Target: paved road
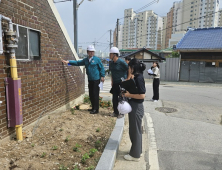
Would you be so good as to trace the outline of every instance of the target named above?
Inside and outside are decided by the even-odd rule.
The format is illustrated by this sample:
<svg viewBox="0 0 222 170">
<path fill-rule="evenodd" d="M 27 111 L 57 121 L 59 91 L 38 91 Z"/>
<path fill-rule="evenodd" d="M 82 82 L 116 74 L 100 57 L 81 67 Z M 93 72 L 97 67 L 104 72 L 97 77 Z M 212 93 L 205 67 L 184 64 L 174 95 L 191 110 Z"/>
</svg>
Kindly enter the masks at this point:
<svg viewBox="0 0 222 170">
<path fill-rule="evenodd" d="M 146 97 L 144 104 L 145 108 L 145 112 L 149 113 L 150 117 L 153 122 L 154 133 L 155 139 L 148 139 L 153 141 L 147 141 L 147 147 L 152 149 L 152 146 L 156 146 L 157 150 L 157 160 L 159 163 L 159 170 L 222 170 L 222 127 L 221 123 L 222 109 L 222 85 L 209 84 L 187 83 L 170 83 L 164 82 L 160 87 L 160 97 L 161 101 L 154 103 L 149 100 L 152 98 L 152 85 L 149 80 L 146 83 L 147 90 Z M 110 79 L 107 79 L 104 85 L 104 89 L 100 95 L 104 97 L 105 100 L 111 100 L 111 96 L 109 92 L 110 87 Z M 154 109 L 163 106 L 177 109 L 177 112 L 173 113 L 161 113 Z M 151 168 L 152 170 L 152 163 L 156 161 L 149 154 L 149 159 Z M 133 170 L 138 166 L 135 162 L 135 166 L 131 165 Z M 86 91 L 88 82 L 86 78 Z M 124 150 L 128 149 L 127 147 L 122 149 Z M 150 118 L 146 117 L 145 121 Z M 151 155 L 155 152 L 151 151 Z M 156 141 L 156 144 L 152 143 Z M 152 133 L 153 129 L 150 130 Z"/>
<path fill-rule="evenodd" d="M 154 103 L 149 100 L 152 96 L 151 84 L 147 85 L 147 90 L 145 111 L 150 114 L 153 121 L 157 147 L 159 166 L 161 170 L 222 170 L 222 127 L 221 123 L 222 109 L 222 88 L 219 86 L 206 86 L 195 84 L 195 86 L 191 84 L 182 85 L 178 83 L 170 84 L 160 85 L 160 97 L 161 101 Z M 177 112 L 165 114 L 155 110 L 156 107 L 163 107 L 161 106 L 174 108 L 178 110 Z"/>
</svg>

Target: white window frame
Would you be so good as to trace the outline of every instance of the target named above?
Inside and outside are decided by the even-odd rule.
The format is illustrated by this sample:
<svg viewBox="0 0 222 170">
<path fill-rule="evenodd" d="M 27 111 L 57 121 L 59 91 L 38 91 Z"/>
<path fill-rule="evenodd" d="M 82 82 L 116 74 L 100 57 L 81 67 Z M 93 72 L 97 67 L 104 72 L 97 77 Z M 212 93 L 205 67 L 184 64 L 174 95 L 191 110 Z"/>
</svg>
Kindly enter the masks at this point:
<svg viewBox="0 0 222 170">
<path fill-rule="evenodd" d="M 13 27 L 15 25 L 19 25 L 17 26 L 25 28 L 27 29 L 27 34 L 28 48 L 28 59 L 17 59 L 16 57 L 16 60 L 21 61 L 32 61 L 30 57 L 29 44 L 30 46 L 29 39 L 29 30 L 35 31 L 40 33 L 38 34 L 40 35 L 39 38 L 39 46 L 40 50 L 39 48 L 40 52 L 40 59 L 41 57 L 41 31 L 36 29 L 30 28 L 32 27 L 27 27 L 22 25 L 16 24 L 13 23 Z"/>
</svg>

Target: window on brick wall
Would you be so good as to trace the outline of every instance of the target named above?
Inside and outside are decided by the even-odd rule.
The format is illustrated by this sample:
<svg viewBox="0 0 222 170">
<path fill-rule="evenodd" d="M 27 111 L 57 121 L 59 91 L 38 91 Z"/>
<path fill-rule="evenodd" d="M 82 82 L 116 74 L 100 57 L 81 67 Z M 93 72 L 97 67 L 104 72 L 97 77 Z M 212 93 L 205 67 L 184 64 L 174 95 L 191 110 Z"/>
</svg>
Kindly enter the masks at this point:
<svg viewBox="0 0 222 170">
<path fill-rule="evenodd" d="M 19 60 L 40 60 L 41 56 L 40 51 L 40 35 L 41 35 L 40 31 L 34 30 L 33 29 L 21 26 L 19 26 L 19 38 L 18 47 L 15 51 L 16 59 Z M 14 29 L 16 29 L 15 26 L 14 24 Z"/>
</svg>

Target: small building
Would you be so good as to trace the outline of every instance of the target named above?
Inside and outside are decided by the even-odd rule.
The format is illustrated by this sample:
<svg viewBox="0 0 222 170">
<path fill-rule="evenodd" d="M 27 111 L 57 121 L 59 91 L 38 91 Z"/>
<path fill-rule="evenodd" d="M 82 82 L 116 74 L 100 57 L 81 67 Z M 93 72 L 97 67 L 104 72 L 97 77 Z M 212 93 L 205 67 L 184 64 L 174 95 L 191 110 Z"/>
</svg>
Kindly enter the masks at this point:
<svg viewBox="0 0 222 170">
<path fill-rule="evenodd" d="M 190 29 L 176 46 L 176 50 L 180 52 L 181 56 L 180 67 L 179 80 L 182 81 L 199 82 L 203 82 L 222 83 L 222 27 L 218 27 L 214 28 L 206 28 Z"/>
<path fill-rule="evenodd" d="M 145 48 L 142 48 L 136 51 L 134 51 L 130 53 L 125 54 L 121 56 L 120 57 L 124 58 L 128 56 L 132 58 L 135 58 L 141 61 L 146 62 L 150 62 L 157 61 L 161 62 L 161 61 L 165 60 L 165 58 L 158 55 L 150 51 Z"/>
</svg>

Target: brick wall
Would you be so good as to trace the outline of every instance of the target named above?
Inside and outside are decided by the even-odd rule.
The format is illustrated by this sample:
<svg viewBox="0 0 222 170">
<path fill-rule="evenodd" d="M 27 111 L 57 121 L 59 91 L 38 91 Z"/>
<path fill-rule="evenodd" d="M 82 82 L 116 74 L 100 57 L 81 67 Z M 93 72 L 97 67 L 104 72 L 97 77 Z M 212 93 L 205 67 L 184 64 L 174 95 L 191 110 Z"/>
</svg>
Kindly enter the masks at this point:
<svg viewBox="0 0 222 170">
<path fill-rule="evenodd" d="M 46 108 L 46 113 L 54 110 L 64 105 L 80 96 L 84 93 L 84 75 L 79 67 L 69 67 L 70 73 L 75 75 L 74 77 L 76 84 L 70 79 L 59 58 L 60 57 L 67 59 L 74 59 L 73 54 L 53 13 L 49 5 L 47 0 L 2 0 L 0 4 L 0 14 L 1 14 L 12 19 L 13 23 L 39 30 L 41 31 L 41 60 L 29 61 L 24 62 L 20 61 L 17 61 L 18 69 L 18 75 L 22 80 L 22 90 L 23 112 L 23 120 L 24 126 L 36 121 L 42 111 Z M 0 138 L 3 138 L 14 132 L 14 128 L 7 128 L 7 120 L 5 96 L 5 91 L 4 78 L 9 75 L 9 69 L 3 69 L 5 68 L 7 56 L 0 56 L 0 101 L 4 101 L 0 106 Z"/>
</svg>

